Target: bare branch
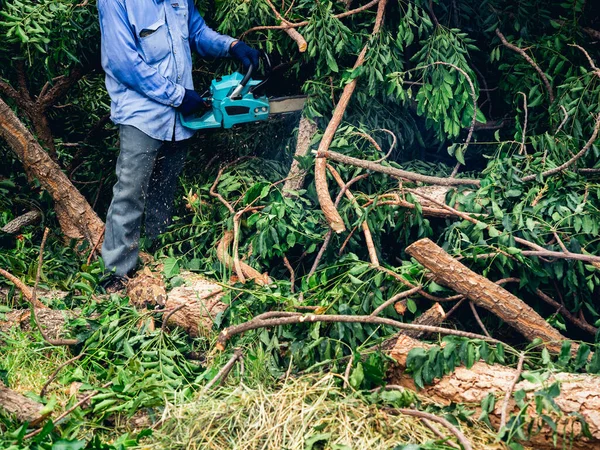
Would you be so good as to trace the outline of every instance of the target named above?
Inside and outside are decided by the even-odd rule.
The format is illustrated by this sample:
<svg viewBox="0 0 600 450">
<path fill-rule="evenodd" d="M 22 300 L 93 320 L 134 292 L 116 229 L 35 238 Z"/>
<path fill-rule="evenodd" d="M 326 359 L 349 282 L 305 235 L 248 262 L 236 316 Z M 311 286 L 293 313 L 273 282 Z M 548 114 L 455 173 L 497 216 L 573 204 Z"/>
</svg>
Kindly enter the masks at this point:
<svg viewBox="0 0 600 450">
<path fill-rule="evenodd" d="M 450 178 L 445 178 L 429 176 L 403 170 L 392 167 L 381 165 L 373 162 L 352 157 L 328 150 L 323 152 L 317 151 L 313 151 L 317 156 L 317 158 L 326 158 L 341 163 L 363 168 L 369 170 L 386 174 L 392 176 L 407 179 L 413 181 L 417 181 L 429 184 L 435 184 L 443 186 L 469 185 L 480 186 L 480 180 L 472 179 Z"/>
<path fill-rule="evenodd" d="M 233 336 L 255 329 L 295 324 L 324 322 L 327 323 L 366 323 L 378 325 L 386 325 L 405 330 L 422 331 L 428 333 L 436 333 L 444 335 L 451 335 L 463 337 L 471 339 L 479 339 L 496 344 L 501 341 L 481 335 L 473 333 L 433 326 L 408 324 L 390 319 L 373 316 L 347 315 L 317 315 L 313 314 L 303 315 L 295 314 L 293 315 L 264 319 L 257 317 L 247 322 L 224 329 L 219 335 L 216 346 L 220 350 L 224 350 L 227 343 Z"/>
<path fill-rule="evenodd" d="M 487 330 L 480 317 L 473 302 L 469 300 L 469 305 L 475 319 L 479 326 L 486 336 L 491 337 L 491 336 Z"/>
<path fill-rule="evenodd" d="M 404 291 L 395 295 L 391 298 L 375 309 L 371 314 L 371 316 L 376 316 L 380 314 L 384 309 L 393 304 L 405 298 L 409 297 L 414 294 L 418 293 L 422 290 L 422 286 L 419 285 L 407 291 Z"/>
<path fill-rule="evenodd" d="M 214 378 L 209 381 L 204 388 L 204 392 L 208 391 L 218 382 L 222 384 L 233 367 L 236 361 L 243 359 L 243 354 L 242 350 L 238 348 L 234 350 L 234 354 L 221 370 L 216 374 Z"/>
<path fill-rule="evenodd" d="M 442 425 L 450 431 L 457 439 L 460 444 L 464 450 L 472 450 L 472 446 L 461 431 L 444 418 L 436 416 L 430 413 L 425 412 L 412 409 L 398 409 L 399 412 L 406 415 L 422 418 L 438 423 Z"/>
<path fill-rule="evenodd" d="M 550 83 L 548 79 L 544 73 L 537 64 L 526 52 L 526 51 L 508 42 L 505 37 L 497 27 L 495 32 L 502 42 L 504 46 L 510 49 L 519 54 L 537 71 L 545 86 L 547 90 L 549 95 L 550 103 L 553 103 L 555 99 L 553 91 Z"/>
<path fill-rule="evenodd" d="M 270 26 L 259 26 L 251 28 L 245 31 L 240 37 L 242 37 L 247 34 L 251 32 L 265 30 L 284 30 L 290 28 L 297 28 L 305 26 L 309 24 L 309 20 L 296 23 L 290 23 L 288 22 L 282 25 Z M 372 0 L 364 5 L 358 8 L 338 14 L 333 17 L 339 19 L 353 15 L 364 11 L 369 9 L 378 4 L 382 0 Z"/>
<path fill-rule="evenodd" d="M 347 83 L 335 108 L 331 119 L 325 131 L 318 148 L 318 153 L 319 157 L 315 159 L 315 182 L 319 203 L 329 225 L 334 232 L 339 233 L 345 231 L 345 225 L 337 210 L 334 206 L 329 193 L 326 172 L 326 153 L 332 142 L 335 134 L 341 122 L 346 109 L 357 85 L 358 78 L 354 78 L 353 80 Z M 372 32 L 372 36 L 378 35 L 381 27 L 385 10 L 387 4 L 387 0 L 381 0 L 378 5 L 378 9 L 374 27 Z M 364 63 L 368 47 L 368 42 L 363 48 L 356 60 L 353 69 L 361 67 Z"/>
</svg>

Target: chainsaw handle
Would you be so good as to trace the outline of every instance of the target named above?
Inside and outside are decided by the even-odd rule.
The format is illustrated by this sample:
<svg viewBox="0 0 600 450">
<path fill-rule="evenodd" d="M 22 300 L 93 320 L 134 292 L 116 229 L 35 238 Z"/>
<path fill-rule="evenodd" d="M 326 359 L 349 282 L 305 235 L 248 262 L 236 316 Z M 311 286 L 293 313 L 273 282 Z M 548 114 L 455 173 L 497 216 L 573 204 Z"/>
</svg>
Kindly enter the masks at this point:
<svg viewBox="0 0 600 450">
<path fill-rule="evenodd" d="M 231 94 L 230 97 L 233 100 L 241 98 L 241 93 L 251 79 L 255 69 L 254 64 L 250 64 L 246 73 L 239 85 L 237 86 Z M 264 80 L 257 85 L 252 88 L 251 93 L 258 89 L 265 85 L 269 78 L 272 71 L 272 67 L 270 59 L 266 53 L 261 51 L 261 55 L 266 63 L 264 64 L 265 70 L 265 75 Z"/>
<path fill-rule="evenodd" d="M 235 100 L 241 98 L 241 93 L 251 78 L 252 74 L 253 74 L 254 68 L 253 64 L 250 64 L 246 73 L 239 85 L 234 89 L 229 97 L 230 99 Z"/>
</svg>

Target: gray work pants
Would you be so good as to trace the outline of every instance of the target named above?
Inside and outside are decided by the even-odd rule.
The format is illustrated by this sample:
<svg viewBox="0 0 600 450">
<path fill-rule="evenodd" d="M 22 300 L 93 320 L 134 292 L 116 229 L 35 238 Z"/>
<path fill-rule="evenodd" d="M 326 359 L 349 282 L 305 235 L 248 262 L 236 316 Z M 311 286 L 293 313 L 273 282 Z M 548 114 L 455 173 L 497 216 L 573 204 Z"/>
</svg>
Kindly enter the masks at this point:
<svg viewBox="0 0 600 450">
<path fill-rule="evenodd" d="M 116 168 L 117 182 L 113 189 L 113 198 L 107 214 L 105 235 L 102 251 L 102 255 L 107 273 L 114 270 L 116 275 L 125 276 L 136 268 L 138 256 L 140 233 L 143 215 L 145 209 L 145 234 L 147 239 L 152 241 L 165 231 L 170 223 L 174 196 L 179 175 L 184 165 L 187 149 L 186 142 L 166 142 L 154 139 L 132 126 L 120 125 L 120 151 Z"/>
</svg>

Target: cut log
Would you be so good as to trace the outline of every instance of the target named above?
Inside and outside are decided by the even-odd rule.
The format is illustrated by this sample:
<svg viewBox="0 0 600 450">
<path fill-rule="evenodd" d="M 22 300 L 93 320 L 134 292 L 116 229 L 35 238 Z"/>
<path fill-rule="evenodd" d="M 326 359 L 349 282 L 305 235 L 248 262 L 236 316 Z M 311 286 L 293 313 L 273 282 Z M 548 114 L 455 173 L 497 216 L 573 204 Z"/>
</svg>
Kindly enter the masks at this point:
<svg viewBox="0 0 600 450">
<path fill-rule="evenodd" d="M 310 147 L 310 144 L 317 131 L 317 125 L 305 117 L 301 117 L 299 124 L 299 128 L 297 142 L 294 157 L 301 157 L 306 156 Z M 297 191 L 302 189 L 306 175 L 306 171 L 302 169 L 299 162 L 294 158 L 283 188 L 284 196 L 291 196 L 290 191 Z"/>
<path fill-rule="evenodd" d="M 415 319 L 412 323 L 417 325 L 438 326 L 444 321 L 446 315 L 444 309 L 438 302 Z M 422 331 L 412 330 L 404 330 L 401 334 L 417 339 L 423 337 L 426 333 Z"/>
<path fill-rule="evenodd" d="M 428 239 L 422 239 L 407 247 L 406 252 L 413 257 L 426 268 L 431 271 L 436 282 L 451 288 L 457 292 L 464 295 L 477 305 L 491 312 L 516 329 L 531 342 L 538 337 L 546 344 L 549 350 L 558 353 L 562 343 L 566 338 L 544 320 L 535 310 L 518 298 L 500 286 L 482 276 L 475 273 L 453 258 L 440 247 Z"/>
<path fill-rule="evenodd" d="M 220 301 L 224 294 L 222 287 L 215 283 L 199 275 L 188 272 L 181 273 L 180 277 L 184 279 L 184 284 L 173 289 L 167 294 L 165 284 L 159 273 L 151 272 L 147 267 L 128 283 L 127 292 L 131 303 L 137 308 L 144 309 L 150 306 L 164 306 L 163 319 L 168 327 L 180 327 L 193 337 L 208 335 L 213 325 L 214 320 L 218 314 L 224 312 L 228 306 Z"/>
<path fill-rule="evenodd" d="M 42 415 L 43 405 L 28 398 L 8 388 L 0 381 L 0 408 L 7 414 L 14 417 L 20 422 L 29 422 L 29 426 L 35 426 L 46 418 Z"/>
<path fill-rule="evenodd" d="M 175 311 L 171 314 L 166 312 L 164 317 L 168 326 L 176 326 L 182 328 L 189 334 L 194 337 L 202 335 L 207 336 L 212 328 L 217 315 L 225 311 L 228 306 L 221 301 L 224 294 L 223 288 L 215 283 L 197 274 L 182 274 L 187 284 L 177 287 L 169 292 L 165 306 L 168 311 Z"/>
<path fill-rule="evenodd" d="M 524 380 L 517 383 L 513 391 L 523 390 L 527 393 L 525 401 L 529 404 L 525 417 L 535 423 L 534 430 L 539 426 L 540 430 L 530 436 L 526 444 L 537 450 L 563 448 L 563 438 L 567 435 L 566 448 L 577 450 L 600 449 L 600 377 L 589 375 L 556 373 L 542 384 L 532 383 Z M 421 397 L 445 405 L 460 403 L 476 409 L 475 418 L 481 413 L 480 403 L 489 393 L 494 394 L 497 400 L 493 411 L 488 414 L 493 426 L 498 427 L 500 423 L 505 393 L 509 390 L 517 374 L 516 370 L 508 367 L 477 362 L 469 369 L 460 366 L 451 374 L 445 376 L 422 390 L 418 390 L 410 376 L 403 372 L 408 354 L 412 349 L 428 347 L 428 345 L 404 335 L 398 335 L 396 343 L 389 354 L 398 363 L 398 367 L 390 372 L 390 383 L 418 392 Z M 545 410 L 543 413 L 551 417 L 558 425 L 558 438 L 557 447 L 553 445 L 553 431 L 535 411 L 535 393 L 555 382 L 560 383 L 560 394 L 554 400 L 560 410 L 560 414 Z M 585 420 L 593 438 L 583 437 L 581 424 L 577 421 L 576 414 L 580 414 Z M 512 397 L 508 404 L 507 417 L 512 413 L 517 414 L 519 409 Z M 570 438 L 572 430 L 574 440 L 571 447 Z"/>
</svg>

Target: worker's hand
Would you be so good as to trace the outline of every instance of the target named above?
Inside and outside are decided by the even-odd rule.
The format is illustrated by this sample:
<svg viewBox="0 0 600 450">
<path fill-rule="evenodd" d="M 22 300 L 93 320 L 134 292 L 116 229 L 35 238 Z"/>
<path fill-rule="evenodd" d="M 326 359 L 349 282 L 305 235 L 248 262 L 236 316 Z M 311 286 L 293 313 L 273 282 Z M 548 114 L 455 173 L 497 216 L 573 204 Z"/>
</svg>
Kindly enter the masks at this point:
<svg viewBox="0 0 600 450">
<path fill-rule="evenodd" d="M 184 97 L 181 105 L 177 107 L 177 110 L 185 116 L 204 110 L 210 109 L 210 104 L 207 102 L 196 92 L 194 90 L 186 89 Z"/>
<path fill-rule="evenodd" d="M 229 51 L 230 55 L 242 62 L 243 66 L 247 70 L 252 63 L 254 69 L 257 69 L 259 65 L 260 52 L 257 50 L 252 48 L 243 42 L 238 40 L 233 42 L 231 46 Z"/>
</svg>

